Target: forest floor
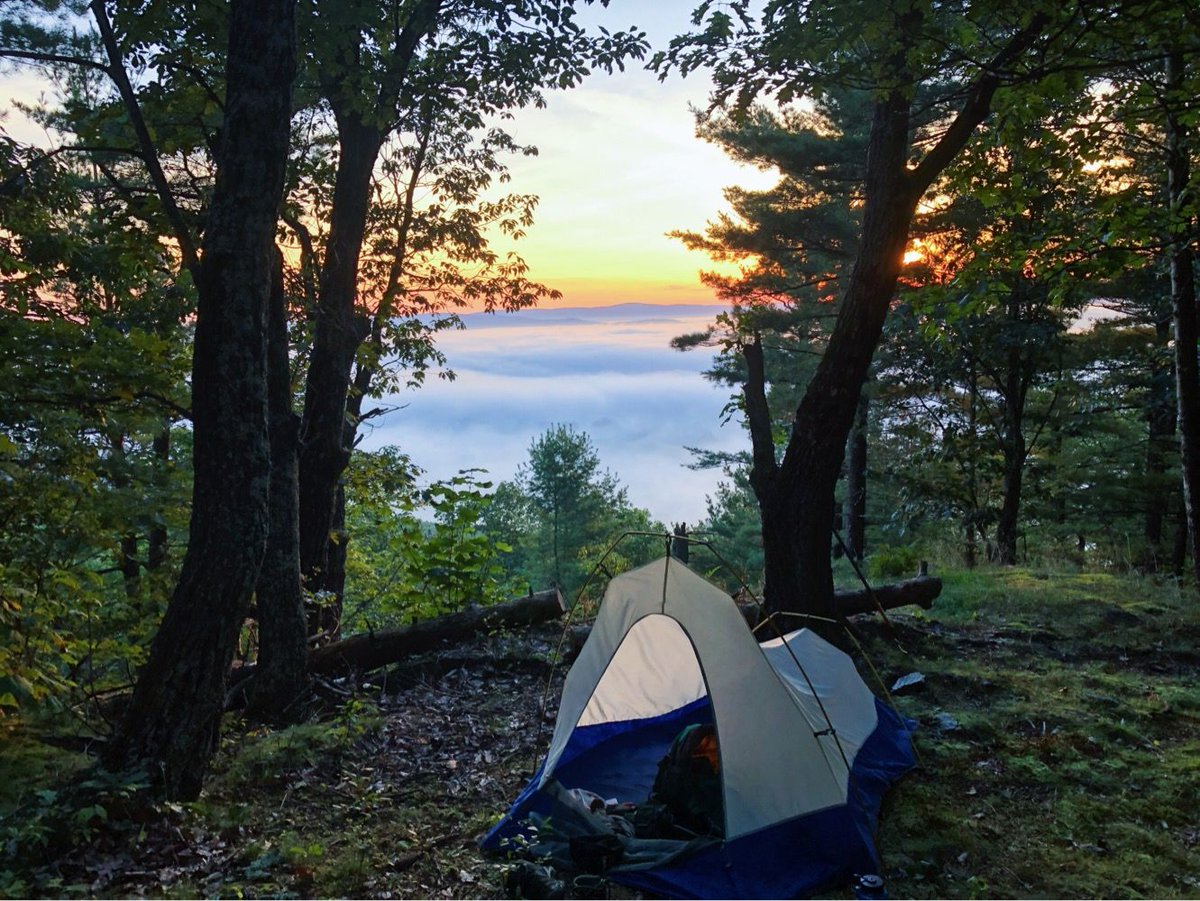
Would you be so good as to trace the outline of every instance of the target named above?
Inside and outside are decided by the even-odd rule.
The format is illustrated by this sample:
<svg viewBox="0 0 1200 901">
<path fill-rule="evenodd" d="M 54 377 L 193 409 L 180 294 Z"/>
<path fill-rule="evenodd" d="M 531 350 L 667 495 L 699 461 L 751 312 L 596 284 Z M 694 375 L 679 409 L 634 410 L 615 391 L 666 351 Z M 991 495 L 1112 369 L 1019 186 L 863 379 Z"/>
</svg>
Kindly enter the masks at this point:
<svg viewBox="0 0 1200 901">
<path fill-rule="evenodd" d="M 891 897 L 1200 897 L 1200 603 L 1171 584 L 1103 574 L 986 570 L 943 574 L 946 590 L 927 614 L 893 613 L 888 624 L 859 620 L 862 645 L 884 684 L 915 671 L 925 676 L 919 691 L 894 698 L 901 712 L 919 721 L 920 767 L 897 786 L 885 805 L 880 833 L 884 875 Z M 549 740 L 563 667 L 547 680 L 560 629 L 553 625 L 484 639 L 395 669 L 376 682 L 338 688 L 325 714 L 288 730 L 266 730 L 229 719 L 214 772 L 199 802 L 125 814 L 117 808 L 78 811 L 65 826 L 74 851 L 37 854 L 65 836 L 38 835 L 39 814 L 56 806 L 55 782 L 84 763 L 83 755 L 57 751 L 10 727 L 0 753 L 0 896 L 175 897 L 503 897 L 507 861 L 482 856 L 476 842 L 531 777 Z M 867 683 L 880 690 L 869 666 L 861 666 Z"/>
</svg>

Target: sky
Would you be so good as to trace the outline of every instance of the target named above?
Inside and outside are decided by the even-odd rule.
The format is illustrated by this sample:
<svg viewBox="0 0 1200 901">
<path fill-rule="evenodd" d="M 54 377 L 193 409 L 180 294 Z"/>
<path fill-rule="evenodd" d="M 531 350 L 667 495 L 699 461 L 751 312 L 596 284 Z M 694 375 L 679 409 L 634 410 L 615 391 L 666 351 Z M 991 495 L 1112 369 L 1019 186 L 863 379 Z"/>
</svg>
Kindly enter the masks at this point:
<svg viewBox="0 0 1200 901">
<path fill-rule="evenodd" d="M 711 292 L 700 284 L 698 272 L 711 265 L 703 254 L 688 250 L 666 234 L 673 229 L 700 230 L 725 205 L 722 189 L 733 184 L 764 187 L 774 181 L 770 175 L 730 161 L 719 149 L 695 137 L 695 120 L 689 106 L 704 107 L 710 86 L 703 72 L 661 81 L 636 60 L 622 72 L 592 74 L 579 89 L 549 93 L 547 108 L 520 111 L 511 126 L 516 140 L 538 146 L 539 156 L 512 161 L 512 189 L 540 195 L 534 226 L 516 248 L 530 265 L 532 277 L 564 292 L 558 306 L 573 307 L 620 303 L 689 303 L 712 301 Z M 584 8 L 579 21 L 615 30 L 635 25 L 646 32 L 652 48 L 646 59 L 688 27 L 694 0 L 612 0 L 607 8 Z"/>
<path fill-rule="evenodd" d="M 592 74 L 578 89 L 548 92 L 546 108 L 519 111 L 507 126 L 519 143 L 537 145 L 538 156 L 512 158 L 509 190 L 540 195 L 535 224 L 514 248 L 530 265 L 529 277 L 562 291 L 563 299 L 543 305 L 564 313 L 539 320 L 537 312 L 494 317 L 467 317 L 468 330 L 442 337 L 441 344 L 459 378 L 452 382 L 432 380 L 423 389 L 386 400 L 396 410 L 377 422 L 363 443 L 367 448 L 395 442 L 434 478 L 445 478 L 466 467 L 486 467 L 496 479 L 511 478 L 533 439 L 554 424 L 571 424 L 591 436 L 603 462 L 629 490 L 631 501 L 662 520 L 696 522 L 704 515 L 704 496 L 715 488 L 717 474 L 687 471 L 685 445 L 736 450 L 744 441 L 736 425 L 720 427 L 720 412 L 729 395 L 699 378 L 712 355 L 702 350 L 683 355 L 668 348 L 670 337 L 701 327 L 712 317 L 695 306 L 717 303 L 698 278 L 708 259 L 666 236 L 673 229 L 699 230 L 725 206 L 721 189 L 729 185 L 766 186 L 773 177 L 731 162 L 716 148 L 696 138 L 692 106 L 704 106 L 710 85 L 702 73 L 660 80 L 635 60 L 624 72 Z M 581 8 L 580 22 L 615 30 L 635 25 L 645 31 L 652 45 L 647 58 L 688 27 L 694 0 L 615 0 Z M 31 74 L 6 71 L 0 77 L 0 110 L 36 96 L 38 82 Z M 616 304 L 687 305 L 658 317 L 632 307 L 584 322 L 570 310 Z M 46 137 L 13 111 L 0 124 L 14 138 L 46 143 Z"/>
<path fill-rule="evenodd" d="M 530 277 L 563 292 L 563 298 L 535 311 L 507 315 L 466 317 L 467 329 L 439 339 L 458 378 L 387 399 L 396 409 L 363 440 L 366 448 L 395 442 L 434 478 L 447 478 L 461 468 L 482 467 L 495 479 L 511 479 L 533 440 L 555 424 L 568 424 L 592 437 L 601 461 L 628 490 L 630 501 L 665 523 L 699 523 L 719 479 L 718 472 L 689 470 L 688 446 L 730 451 L 745 449 L 747 440 L 737 423 L 720 424 L 730 391 L 704 382 L 699 373 L 711 363 L 712 351 L 677 352 L 668 347 L 671 337 L 705 327 L 719 306 L 698 275 L 710 262 L 666 235 L 673 229 L 699 230 L 726 205 L 721 191 L 727 185 L 767 186 L 774 176 L 733 163 L 716 148 L 696 138 L 692 108 L 705 105 L 710 84 L 702 74 L 662 81 L 636 63 L 613 75 L 593 74 L 580 88 L 548 94 L 546 108 L 520 111 L 508 126 L 518 141 L 538 146 L 538 157 L 513 159 L 511 190 L 540 195 L 534 226 L 515 248 L 530 266 Z M 646 32 L 654 51 L 688 28 L 693 0 L 612 0 L 607 8 L 584 9 L 580 21 L 614 30 L 635 24 Z M 636 305 L 589 313 L 587 308 L 629 304 L 670 305 L 657 312 Z"/>
</svg>

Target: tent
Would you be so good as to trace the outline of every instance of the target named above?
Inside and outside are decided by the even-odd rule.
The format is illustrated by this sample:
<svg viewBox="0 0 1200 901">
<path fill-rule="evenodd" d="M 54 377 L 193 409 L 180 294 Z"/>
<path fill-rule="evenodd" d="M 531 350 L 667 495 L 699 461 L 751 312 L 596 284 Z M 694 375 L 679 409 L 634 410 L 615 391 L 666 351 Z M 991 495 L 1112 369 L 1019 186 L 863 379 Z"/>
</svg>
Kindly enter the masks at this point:
<svg viewBox="0 0 1200 901">
<path fill-rule="evenodd" d="M 549 749 L 541 768 L 498 825 L 482 840 L 485 850 L 524 846 L 552 860 L 564 861 L 572 837 L 604 830 L 604 818 L 571 803 L 570 789 L 585 789 L 606 799 L 643 803 L 652 789 L 659 762 L 681 729 L 692 723 L 714 723 L 718 742 L 724 821 L 723 836 L 689 839 L 623 839 L 625 854 L 606 874 L 610 880 L 666 897 L 796 897 L 879 868 L 874 836 L 880 803 L 890 784 L 914 766 L 909 723 L 878 701 L 859 676 L 849 657 L 810 631 L 802 630 L 759 644 L 731 598 L 676 559 L 667 557 L 611 579 L 588 639 L 567 676 Z"/>
</svg>

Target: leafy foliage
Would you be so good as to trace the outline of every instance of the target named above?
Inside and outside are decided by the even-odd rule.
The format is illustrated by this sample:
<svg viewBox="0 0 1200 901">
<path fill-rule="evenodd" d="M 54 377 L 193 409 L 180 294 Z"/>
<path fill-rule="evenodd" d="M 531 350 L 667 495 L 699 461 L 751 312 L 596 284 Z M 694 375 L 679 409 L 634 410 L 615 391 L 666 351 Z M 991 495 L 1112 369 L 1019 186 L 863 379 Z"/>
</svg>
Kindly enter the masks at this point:
<svg viewBox="0 0 1200 901">
<path fill-rule="evenodd" d="M 346 607 L 348 632 L 399 624 L 459 610 L 470 604 L 489 604 L 510 598 L 512 593 L 499 559 L 509 546 L 479 529 L 490 505 L 492 483 L 480 480 L 476 471 L 466 471 L 446 481 L 418 485 L 419 472 L 397 448 L 358 453 L 349 473 L 347 519 L 354 535 L 349 544 Z"/>
<path fill-rule="evenodd" d="M 899 784 L 883 810 L 880 829 L 881 871 L 891 896 L 956 898 L 1039 895 L 1191 897 L 1200 851 L 1194 820 L 1200 693 L 1196 687 L 1197 620 L 1189 597 L 1151 578 L 1042 569 L 944 570 L 945 590 L 930 612 L 891 614 L 892 627 L 859 623 L 859 637 L 884 683 L 917 669 L 926 676 L 923 692 L 893 698 L 902 714 L 916 719 L 921 768 Z M 556 628 L 513 636 L 480 638 L 445 673 L 422 661 L 388 679 L 387 689 L 360 689 L 343 710 L 279 732 L 229 723 L 209 788 L 199 803 L 139 814 L 122 838 L 120 804 L 90 826 L 92 841 L 49 865 L 0 853 L 0 886 L 19 897 L 83 893 L 92 897 L 244 895 L 503 897 L 504 862 L 482 858 L 475 841 L 522 789 L 550 737 L 541 719 L 547 672 L 535 664 L 554 646 Z M 0 746 L 0 772 L 35 802 L 39 792 L 54 792 L 53 774 L 69 765 L 60 751 L 6 734 Z M 562 669 L 549 682 L 559 691 Z"/>
<path fill-rule="evenodd" d="M 509 577 L 532 590 L 555 585 L 572 604 L 598 564 L 604 561 L 607 573 L 614 574 L 663 554 L 662 540 L 642 537 L 610 547 L 623 533 L 633 531 L 665 533 L 665 527 L 652 521 L 648 512 L 631 506 L 625 490 L 610 471 L 602 470 L 598 454 L 589 436 L 570 425 L 554 425 L 531 442 L 528 461 L 519 468 L 515 480 L 497 485 L 496 503 L 483 520 L 484 528 L 504 541 L 510 549 L 504 557 Z M 603 589 L 604 573 L 593 589 Z"/>
<path fill-rule="evenodd" d="M 172 424 L 186 412 L 181 398 L 189 335 L 177 318 L 184 301 L 178 286 L 164 272 L 167 253 L 128 219 L 122 196 L 90 179 L 86 171 L 7 142 L 0 178 L 12 191 L 0 214 L 5 236 L 0 251 L 0 351 L 6 362 L 0 374 L 0 555 L 0 709 L 78 697 L 126 683 L 140 660 L 161 610 L 163 593 L 173 576 L 167 553 L 169 538 L 182 527 L 189 481 L 169 454 Z"/>
</svg>

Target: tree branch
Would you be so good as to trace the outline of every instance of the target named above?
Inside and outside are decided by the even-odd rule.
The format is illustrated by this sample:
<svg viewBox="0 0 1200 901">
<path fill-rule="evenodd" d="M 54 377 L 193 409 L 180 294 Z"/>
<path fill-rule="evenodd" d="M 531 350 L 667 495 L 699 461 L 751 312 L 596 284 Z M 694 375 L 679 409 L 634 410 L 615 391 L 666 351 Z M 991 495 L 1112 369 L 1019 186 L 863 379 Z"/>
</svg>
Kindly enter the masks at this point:
<svg viewBox="0 0 1200 901">
<path fill-rule="evenodd" d="M 122 56 L 105 7 L 105 0 L 91 0 L 90 8 L 96 21 L 110 64 L 105 70 L 116 85 L 142 150 L 142 156 L 180 250 L 183 265 L 192 275 L 194 279 L 198 279 L 198 257 L 194 238 L 177 204 L 158 158 L 157 151 L 141 111 L 137 98 L 124 67 Z"/>
<path fill-rule="evenodd" d="M 311 234 L 299 217 L 285 209 L 281 212 L 281 218 L 295 233 L 301 248 L 301 255 L 300 264 L 305 300 L 310 310 L 316 310 L 318 298 L 316 281 L 314 276 L 315 262 L 316 258 Z"/>
<path fill-rule="evenodd" d="M 1049 21 L 1048 15 L 1038 12 L 1026 27 L 1017 32 L 1004 48 L 993 58 L 975 83 L 959 111 L 945 132 L 915 168 L 909 171 L 907 179 L 912 190 L 919 196 L 924 193 L 938 176 L 961 151 L 978 125 L 990 114 L 992 101 L 996 91 L 1001 86 L 1004 67 L 1026 50 L 1045 29 Z"/>
<path fill-rule="evenodd" d="M 110 75 L 109 67 L 99 61 L 85 57 L 8 48 L 0 48 L 0 58 L 18 59 L 36 62 L 54 63 L 92 68 Z"/>
</svg>

